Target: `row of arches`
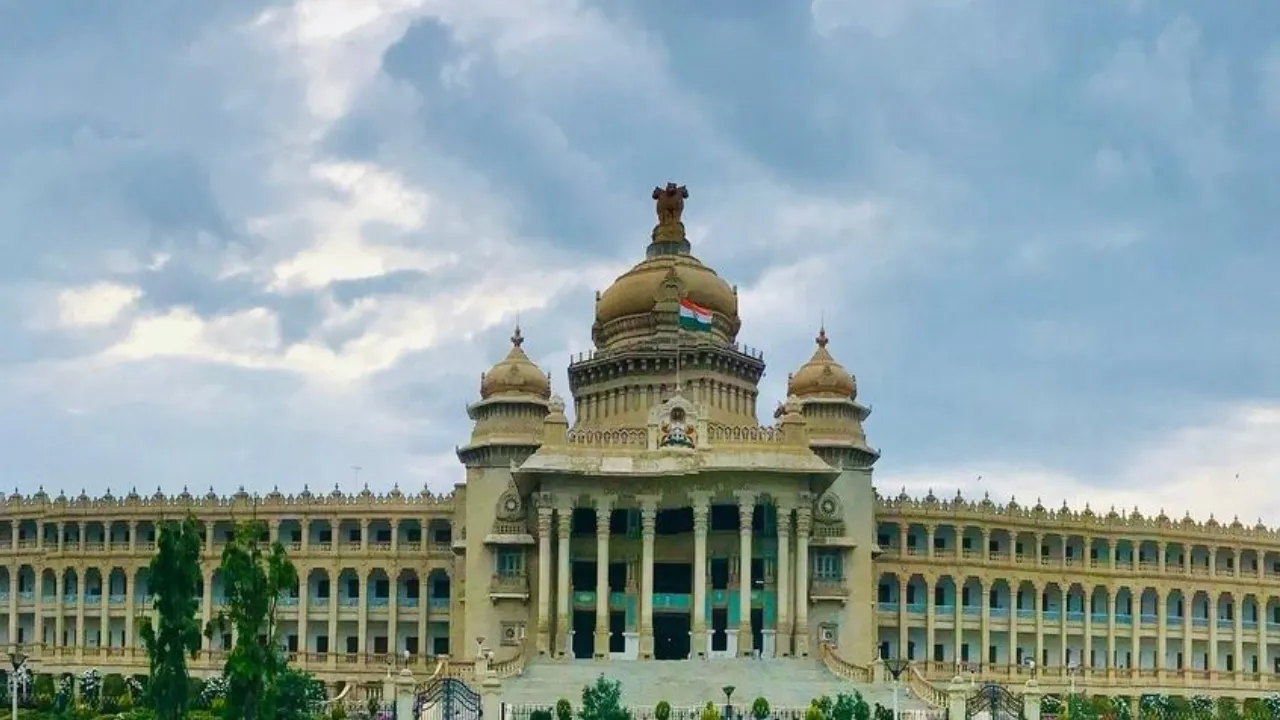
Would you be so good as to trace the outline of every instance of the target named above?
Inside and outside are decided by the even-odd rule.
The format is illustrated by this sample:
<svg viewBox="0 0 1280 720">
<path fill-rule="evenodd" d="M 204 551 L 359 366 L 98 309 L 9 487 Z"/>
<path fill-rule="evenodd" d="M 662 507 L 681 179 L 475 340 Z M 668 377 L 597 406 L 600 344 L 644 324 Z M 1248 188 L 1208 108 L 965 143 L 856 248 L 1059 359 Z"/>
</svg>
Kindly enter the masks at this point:
<svg viewBox="0 0 1280 720">
<path fill-rule="evenodd" d="M 325 607 L 332 598 L 340 605 L 358 606 L 362 597 L 370 607 L 389 606 L 393 593 L 400 608 L 416 607 L 422 602 L 430 602 L 434 609 L 447 610 L 451 592 L 451 577 L 444 568 L 433 568 L 424 575 L 413 569 L 389 570 L 377 567 L 365 570 L 347 566 L 336 573 L 324 568 L 305 569 L 299 583 L 281 598 L 285 606 L 296 604 L 304 581 L 309 608 Z M 151 595 L 148 568 L 126 569 L 122 567 L 104 568 L 37 568 L 27 563 L 16 568 L 0 567 L 0 595 L 7 601 L 9 593 L 17 593 L 19 601 L 55 604 L 60 598 L 64 607 L 73 607 L 83 600 L 87 604 L 101 604 L 103 597 L 111 605 L 144 604 Z M 221 571 L 216 570 L 200 579 L 200 593 L 210 597 L 215 606 L 225 602 L 225 588 Z M 0 614 L 7 610 L 7 602 L 0 605 Z"/>
<path fill-rule="evenodd" d="M 1255 573 L 1260 574 L 1280 574 L 1280 550 L 1219 545 L 1213 541 L 1203 543 L 1103 536 L 1094 536 L 1057 532 L 1042 532 L 971 525 L 930 525 L 905 521 L 880 521 L 877 527 L 878 544 L 886 553 L 913 556 L 960 556 L 995 560 L 1028 559 L 1038 563 L 1086 566 L 1101 566 L 1144 567 L 1151 570 L 1216 574 Z"/>
<path fill-rule="evenodd" d="M 974 576 L 964 578 L 942 575 L 931 582 L 920 574 L 908 576 L 890 572 L 881 574 L 878 582 L 877 601 L 881 612 L 904 612 L 909 615 L 933 614 L 947 616 L 959 608 L 964 615 L 980 615 L 984 609 L 991 618 L 1004 618 L 1015 614 L 1022 619 L 1034 618 L 1038 614 L 1046 620 L 1084 621 L 1087 614 L 1092 622 L 1106 624 L 1114 614 L 1117 624 L 1157 624 L 1162 613 L 1168 626 L 1175 627 L 1188 623 L 1195 627 L 1207 627 L 1212 623 L 1222 629 L 1232 629 L 1238 615 L 1244 629 L 1256 629 L 1261 622 L 1280 627 L 1280 597 L 1206 589 L 1162 589 L 1152 586 L 1112 587 L 1075 582 L 1049 582 L 1041 585 L 1029 580 L 997 579 L 988 583 Z"/>
<path fill-rule="evenodd" d="M 312 519 L 285 518 L 267 520 L 280 541 L 298 546 L 337 543 L 413 545 L 417 544 L 448 545 L 452 542 L 452 522 L 445 518 L 416 519 L 412 518 L 320 518 Z M 156 523 L 149 521 L 119 520 L 46 520 L 23 519 L 0 522 L 0 546 L 27 547 L 39 540 L 46 547 L 114 548 L 124 548 L 133 543 L 154 543 L 156 534 Z M 230 541 L 237 525 L 235 520 L 218 520 L 201 523 L 207 544 L 224 544 Z"/>
</svg>

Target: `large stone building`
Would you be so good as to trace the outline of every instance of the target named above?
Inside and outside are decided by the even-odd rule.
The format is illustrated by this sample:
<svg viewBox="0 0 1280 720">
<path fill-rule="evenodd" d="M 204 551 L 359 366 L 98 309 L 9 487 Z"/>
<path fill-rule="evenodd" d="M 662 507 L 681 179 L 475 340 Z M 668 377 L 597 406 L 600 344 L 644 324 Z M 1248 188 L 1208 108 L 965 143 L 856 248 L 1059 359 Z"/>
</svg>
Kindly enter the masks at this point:
<svg viewBox="0 0 1280 720">
<path fill-rule="evenodd" d="M 211 619 L 224 598 L 216 561 L 236 522 L 256 516 L 288 548 L 299 569 L 300 587 L 281 601 L 281 642 L 303 666 L 330 680 L 381 677 L 389 664 L 423 665 L 449 654 L 464 668 L 482 644 L 495 651 L 499 676 L 572 657 L 644 662 L 673 658 L 808 657 L 849 681 L 871 681 L 875 657 L 910 657 L 918 696 L 942 702 L 929 682 L 974 675 L 1001 681 L 1024 680 L 1035 660 L 1042 683 L 1085 682 L 1093 691 L 1130 692 L 1133 685 L 1172 692 L 1255 694 L 1275 683 L 1280 644 L 1280 538 L 1268 528 L 1154 517 L 953 500 L 878 497 L 871 483 L 877 452 L 867 444 L 855 380 L 833 357 L 821 330 L 811 359 L 791 374 L 771 425 L 756 420 L 764 356 L 740 343 L 737 290 L 693 256 L 681 220 L 685 190 L 671 185 L 654 191 L 659 217 L 644 259 L 596 298 L 593 353 L 574 358 L 567 369 L 574 424 L 543 371 L 526 356 L 518 328 L 508 355 L 482 376 L 470 441 L 457 451 L 467 476 L 449 496 L 333 492 L 329 494 L 147 497 L 10 497 L 0 520 L 0 645 L 24 644 L 40 670 L 146 671 L 135 617 L 149 609 L 147 566 L 159 521 L 193 511 L 205 529 L 202 615 Z M 202 671 L 219 667 L 230 637 L 214 637 L 195 664 Z"/>
</svg>

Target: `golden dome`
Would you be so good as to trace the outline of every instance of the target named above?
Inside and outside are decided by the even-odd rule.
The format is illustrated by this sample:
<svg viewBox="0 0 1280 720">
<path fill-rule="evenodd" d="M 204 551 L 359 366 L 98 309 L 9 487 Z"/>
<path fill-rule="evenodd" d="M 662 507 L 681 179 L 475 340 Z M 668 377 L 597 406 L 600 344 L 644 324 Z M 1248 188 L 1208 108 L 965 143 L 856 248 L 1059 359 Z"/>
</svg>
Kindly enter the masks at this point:
<svg viewBox="0 0 1280 720">
<path fill-rule="evenodd" d="M 596 322 L 601 325 L 626 317 L 652 312 L 659 299 L 660 291 L 669 276 L 673 276 L 687 298 L 719 315 L 736 322 L 738 315 L 738 299 L 732 287 L 711 269 L 705 266 L 695 257 L 686 253 L 657 255 L 647 258 L 622 275 L 600 296 L 596 306 Z"/>
<path fill-rule="evenodd" d="M 482 400 L 496 396 L 517 395 L 535 396 L 545 400 L 550 397 L 550 379 L 526 354 L 522 348 L 523 338 L 518 325 L 511 339 L 512 347 L 506 357 L 495 365 L 486 373 L 482 373 L 480 392 Z"/>
<path fill-rule="evenodd" d="M 823 327 L 816 338 L 817 348 L 810 360 L 788 377 L 787 392 L 788 396 L 833 398 L 840 399 L 856 399 L 856 380 L 832 356 L 827 349 L 828 339 Z"/>
</svg>

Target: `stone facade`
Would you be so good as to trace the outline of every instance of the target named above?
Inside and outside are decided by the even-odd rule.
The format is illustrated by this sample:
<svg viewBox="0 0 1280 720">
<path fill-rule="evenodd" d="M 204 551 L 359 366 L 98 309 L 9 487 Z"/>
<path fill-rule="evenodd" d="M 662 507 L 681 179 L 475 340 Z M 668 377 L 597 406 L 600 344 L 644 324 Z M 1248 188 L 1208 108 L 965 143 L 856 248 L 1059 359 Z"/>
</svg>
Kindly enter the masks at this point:
<svg viewBox="0 0 1280 720">
<path fill-rule="evenodd" d="M 884 676 L 876 657 L 908 657 L 916 695 L 942 706 L 947 693 L 932 682 L 964 677 L 1024 682 L 1035 659 L 1042 684 L 1082 682 L 1117 693 L 1132 685 L 1247 695 L 1272 686 L 1280 661 L 1280 612 L 1280 536 L 1266 528 L 1061 509 L 875 494 L 871 472 L 879 453 L 867 444 L 855 378 L 831 356 L 825 331 L 819 331 L 812 358 L 788 378 L 787 395 L 768 426 L 756 421 L 764 355 L 740 344 L 737 292 L 693 256 L 680 221 L 685 188 L 655 189 L 660 218 L 644 259 L 597 297 L 593 352 L 573 358 L 568 369 L 574 424 L 546 374 L 527 357 L 518 328 L 507 356 L 482 375 L 468 442 L 457 450 L 466 478 L 447 496 L 361 493 L 233 495 L 76 498 L 11 495 L 0 518 L 0 645 L 24 644 L 42 673 L 95 667 L 116 672 L 146 672 L 136 618 L 150 606 L 146 570 L 158 523 L 194 512 L 205 532 L 201 613 L 208 621 L 223 601 L 218 556 L 236 522 L 256 517 L 291 552 L 301 585 L 281 601 L 281 642 L 299 664 L 328 680 L 378 679 L 394 664 L 430 670 L 447 654 L 451 673 L 466 675 L 482 646 L 492 651 L 494 676 L 516 674 L 525 663 L 589 657 L 641 662 L 666 658 L 811 657 L 844 678 L 867 681 Z M 194 663 L 197 673 L 216 670 L 231 638 L 214 637 Z M 712 317 L 705 328 L 679 320 L 685 311 Z"/>
</svg>

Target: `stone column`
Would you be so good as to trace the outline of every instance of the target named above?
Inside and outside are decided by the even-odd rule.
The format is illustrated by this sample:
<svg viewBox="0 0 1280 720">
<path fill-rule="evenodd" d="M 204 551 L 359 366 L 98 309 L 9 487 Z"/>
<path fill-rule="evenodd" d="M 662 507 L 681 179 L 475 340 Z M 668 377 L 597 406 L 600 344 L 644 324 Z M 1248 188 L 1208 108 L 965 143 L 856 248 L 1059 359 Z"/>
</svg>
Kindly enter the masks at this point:
<svg viewBox="0 0 1280 720">
<path fill-rule="evenodd" d="M 570 578 L 571 570 L 570 541 L 571 525 L 573 508 L 567 504 L 556 508 L 558 545 L 557 554 L 558 571 L 557 576 L 557 632 L 559 639 L 558 655 L 564 657 L 572 652 L 571 639 L 572 626 L 570 620 L 570 605 L 571 595 Z"/>
<path fill-rule="evenodd" d="M 19 586 L 18 581 L 21 570 L 21 563 L 15 563 L 10 573 L 8 631 L 8 637 L 11 643 L 17 643 L 18 615 L 18 602 Z M 14 534 L 11 542 L 17 543 L 17 523 L 14 523 Z"/>
<path fill-rule="evenodd" d="M 328 642 L 327 663 L 331 668 L 336 667 L 339 650 L 337 639 L 340 598 L 340 576 L 341 568 L 335 565 L 329 568 L 330 588 L 330 596 L 328 602 L 328 626 L 327 630 Z M 335 529 L 332 534 L 333 541 L 332 545 L 336 547 L 338 538 L 335 524 Z"/>
<path fill-rule="evenodd" d="M 596 633 L 594 655 L 598 658 L 607 658 L 609 654 L 609 589 L 608 582 L 609 560 L 609 540 L 610 522 L 613 500 L 612 496 L 598 496 L 596 500 L 597 524 Z"/>
<path fill-rule="evenodd" d="M 65 585 L 65 569 L 55 574 L 55 590 L 56 594 L 55 599 L 55 646 L 60 647 L 65 646 L 65 609 L 64 605 Z M 61 535 L 59 535 L 59 542 L 61 542 Z"/>
<path fill-rule="evenodd" d="M 751 656 L 753 643 L 751 623 L 752 557 L 752 525 L 755 502 L 755 494 L 748 492 L 738 492 L 740 523 L 740 541 L 738 654 L 742 656 Z"/>
<path fill-rule="evenodd" d="M 1040 720 L 1041 714 L 1041 704 L 1043 693 L 1037 681 L 1032 679 L 1025 684 L 1023 692 L 1023 699 L 1024 705 L 1023 712 L 1026 720 Z"/>
<path fill-rule="evenodd" d="M 653 496 L 637 498 L 641 506 L 642 536 L 641 587 L 640 648 L 640 654 L 643 659 L 651 659 L 653 655 L 653 596 L 654 574 L 654 546 L 656 530 L 656 517 L 658 498 Z"/>
<path fill-rule="evenodd" d="M 1218 640 L 1219 642 L 1218 624 L 1219 620 L 1218 616 L 1219 610 L 1220 595 L 1215 591 L 1209 595 L 1209 626 L 1208 630 L 1209 640 L 1208 646 L 1209 664 L 1207 668 L 1210 672 L 1210 680 L 1216 679 L 1219 669 Z"/>
<path fill-rule="evenodd" d="M 298 621 L 297 619 L 298 641 L 297 645 L 299 656 L 304 665 L 309 662 L 308 625 L 309 603 L 309 566 L 304 564 L 298 568 L 299 580 Z"/>
<path fill-rule="evenodd" d="M 359 591 L 357 603 L 357 664 L 363 665 L 365 655 L 368 651 L 367 642 L 368 617 L 369 609 L 369 574 L 366 568 L 362 566 L 355 569 L 359 580 Z M 362 545 L 367 548 L 367 521 L 362 521 Z"/>
<path fill-rule="evenodd" d="M 540 656 L 547 656 L 550 652 L 550 595 L 552 578 L 551 565 L 551 538 L 552 508 L 540 506 L 537 508 L 538 536 L 538 566 L 537 625 L 537 651 Z"/>
<path fill-rule="evenodd" d="M 83 650 L 87 643 L 87 635 L 85 617 L 85 607 L 88 597 L 87 592 L 86 569 L 82 566 L 76 568 L 77 575 L 76 628 L 73 643 L 77 648 L 77 656 L 83 656 Z M 80 528 L 79 542 L 83 553 L 84 536 L 85 538 L 83 524 Z"/>
<path fill-rule="evenodd" d="M 947 720 L 968 720 L 966 711 L 968 695 L 972 692 L 970 685 L 962 681 L 960 677 L 955 677 L 947 687 Z"/>
<path fill-rule="evenodd" d="M 777 613 L 776 652 L 783 657 L 789 657 L 792 653 L 791 635 L 793 627 L 789 588 L 793 587 L 790 581 L 790 537 L 792 525 L 791 515 L 792 511 L 790 504 L 784 504 L 780 502 L 777 507 L 778 552 L 776 585 L 777 589 Z"/>
<path fill-rule="evenodd" d="M 1237 682 L 1243 679 L 1245 670 L 1244 653 L 1243 645 L 1244 641 L 1243 624 L 1243 603 L 1240 591 L 1236 589 L 1233 593 L 1232 603 L 1233 619 L 1233 675 Z M 1239 573 L 1239 553 L 1236 557 L 1236 569 Z"/>
<path fill-rule="evenodd" d="M 796 625 L 795 632 L 796 656 L 809 657 L 808 601 L 809 565 L 809 536 L 811 524 L 811 501 L 805 498 L 797 509 L 796 527 L 797 539 L 795 576 L 796 580 Z"/>
<path fill-rule="evenodd" d="M 691 641 L 694 657 L 705 657 L 708 647 L 707 640 L 708 632 L 706 614 L 707 539 L 710 496 L 705 492 L 690 493 L 694 518 L 694 559 L 693 566 L 692 635 Z"/>
</svg>

